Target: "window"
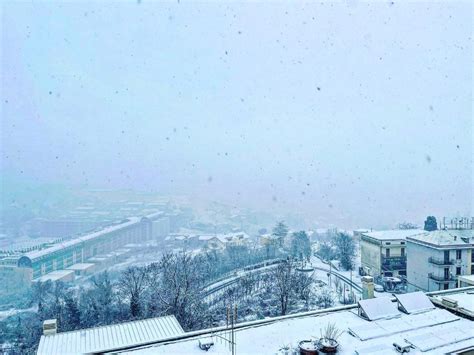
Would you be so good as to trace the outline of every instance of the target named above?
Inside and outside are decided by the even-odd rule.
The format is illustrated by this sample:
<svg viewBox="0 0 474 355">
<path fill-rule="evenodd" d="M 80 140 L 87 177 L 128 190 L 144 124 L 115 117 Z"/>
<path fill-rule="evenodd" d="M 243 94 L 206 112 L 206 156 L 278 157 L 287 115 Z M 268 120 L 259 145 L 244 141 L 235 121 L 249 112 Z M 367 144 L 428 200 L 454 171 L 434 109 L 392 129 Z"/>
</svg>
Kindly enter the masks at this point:
<svg viewBox="0 0 474 355">
<path fill-rule="evenodd" d="M 461 267 L 457 267 L 456 270 L 456 275 L 461 275 Z"/>
<path fill-rule="evenodd" d="M 445 283 L 443 286 L 444 290 L 450 289 L 449 288 L 449 284 Z"/>
<path fill-rule="evenodd" d="M 449 268 L 445 268 L 444 271 L 444 279 L 447 280 L 449 279 L 449 273 L 450 275 L 449 270 Z"/>
<path fill-rule="evenodd" d="M 402 247 L 401 250 L 401 256 L 404 257 L 405 257 L 405 248 Z"/>
<path fill-rule="evenodd" d="M 402 241 L 400 244 L 404 245 L 406 243 Z"/>
<path fill-rule="evenodd" d="M 456 250 L 456 260 L 461 260 L 461 250 Z"/>
<path fill-rule="evenodd" d="M 449 262 L 449 250 L 445 251 L 444 252 L 444 262 L 447 263 Z"/>
<path fill-rule="evenodd" d="M 386 242 L 386 245 L 391 245 L 391 242 Z"/>
<path fill-rule="evenodd" d="M 472 249 L 471 252 L 471 263 L 474 263 L 474 249 Z"/>
<path fill-rule="evenodd" d="M 386 258 L 389 258 L 390 256 L 390 249 L 387 248 L 386 251 Z"/>
</svg>

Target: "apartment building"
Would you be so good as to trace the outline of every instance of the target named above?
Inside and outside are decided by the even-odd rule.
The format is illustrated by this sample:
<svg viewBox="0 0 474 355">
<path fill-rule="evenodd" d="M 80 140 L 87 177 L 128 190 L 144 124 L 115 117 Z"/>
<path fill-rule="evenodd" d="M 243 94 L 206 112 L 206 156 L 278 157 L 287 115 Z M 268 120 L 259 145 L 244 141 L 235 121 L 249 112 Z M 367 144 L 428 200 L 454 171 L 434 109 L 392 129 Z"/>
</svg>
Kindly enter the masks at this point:
<svg viewBox="0 0 474 355">
<path fill-rule="evenodd" d="M 407 253 L 408 257 L 407 262 L 409 290 L 418 290 L 431 291 L 451 289 L 457 287 L 458 277 L 464 275 L 471 275 L 474 271 L 474 229 L 464 229 L 462 230 L 440 230 L 429 232 L 407 237 Z"/>
<path fill-rule="evenodd" d="M 360 233 L 361 265 L 365 274 L 375 277 L 380 276 L 406 276 L 406 264 L 407 256 L 406 241 L 407 237 L 422 233 L 422 230 L 385 230 L 387 231 L 365 232 Z"/>
</svg>

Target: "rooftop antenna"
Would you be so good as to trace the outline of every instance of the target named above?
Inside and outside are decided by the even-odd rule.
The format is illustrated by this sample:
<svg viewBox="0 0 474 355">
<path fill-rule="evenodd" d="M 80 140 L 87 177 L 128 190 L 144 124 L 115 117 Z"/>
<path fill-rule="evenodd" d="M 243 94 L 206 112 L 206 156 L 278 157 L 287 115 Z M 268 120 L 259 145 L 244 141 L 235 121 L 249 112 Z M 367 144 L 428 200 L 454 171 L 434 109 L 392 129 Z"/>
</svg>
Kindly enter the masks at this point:
<svg viewBox="0 0 474 355">
<path fill-rule="evenodd" d="M 229 344 L 229 345 L 232 355 L 236 355 L 236 341 L 235 330 L 235 326 L 237 319 L 237 305 L 233 305 L 231 304 L 227 306 L 227 314 L 226 321 L 227 327 L 228 329 L 230 325 L 230 339 L 227 340 Z"/>
<path fill-rule="evenodd" d="M 223 335 L 217 333 L 213 333 L 212 336 L 218 338 L 229 346 L 229 350 L 231 351 L 232 355 L 236 355 L 236 342 L 235 325 L 237 321 L 237 305 L 228 304 L 226 308 L 226 328 L 223 332 Z"/>
</svg>

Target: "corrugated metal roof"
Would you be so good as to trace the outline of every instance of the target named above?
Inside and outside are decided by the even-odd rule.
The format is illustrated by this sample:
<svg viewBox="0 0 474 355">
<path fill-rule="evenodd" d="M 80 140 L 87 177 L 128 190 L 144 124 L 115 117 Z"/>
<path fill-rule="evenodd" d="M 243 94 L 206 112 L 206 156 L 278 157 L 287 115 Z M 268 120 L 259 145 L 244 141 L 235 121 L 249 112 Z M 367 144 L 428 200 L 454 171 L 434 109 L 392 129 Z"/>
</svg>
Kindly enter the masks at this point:
<svg viewBox="0 0 474 355">
<path fill-rule="evenodd" d="M 111 325 L 85 329 L 42 336 L 39 345 L 37 355 L 63 355 L 102 352 L 113 349 L 135 345 L 135 346 L 179 335 L 184 334 L 184 331 L 177 320 L 174 315 L 134 321 Z"/>
</svg>

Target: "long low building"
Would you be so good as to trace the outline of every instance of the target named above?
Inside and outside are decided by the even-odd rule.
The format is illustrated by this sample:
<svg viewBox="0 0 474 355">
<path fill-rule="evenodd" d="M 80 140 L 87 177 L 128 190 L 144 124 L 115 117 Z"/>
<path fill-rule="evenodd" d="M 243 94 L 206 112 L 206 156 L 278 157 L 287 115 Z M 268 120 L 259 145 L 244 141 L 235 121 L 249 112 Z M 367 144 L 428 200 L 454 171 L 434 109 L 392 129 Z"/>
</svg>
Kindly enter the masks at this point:
<svg viewBox="0 0 474 355">
<path fill-rule="evenodd" d="M 154 238 L 163 238 L 163 233 L 167 233 L 167 229 L 162 226 L 167 224 L 166 215 L 162 212 L 156 212 L 143 217 L 132 217 L 96 231 L 67 240 L 59 242 L 41 249 L 31 251 L 21 254 L 9 256 L 0 260 L 0 283 L 10 285 L 8 290 L 16 290 L 15 281 L 20 274 L 24 275 L 24 270 L 31 270 L 31 280 L 45 280 L 51 278 L 43 277 L 55 271 L 67 269 L 76 264 L 85 263 L 99 256 L 108 254 L 128 244 L 138 244 Z M 0 295 L 11 294 L 11 291 L 0 290 Z M 159 228 L 156 234 L 153 230 L 154 226 Z M 163 219 L 163 222 L 155 223 Z"/>
<path fill-rule="evenodd" d="M 45 249 L 32 251 L 21 256 L 18 261 L 18 267 L 28 267 L 33 269 L 33 278 L 35 279 L 53 271 L 67 268 L 77 263 L 82 263 L 94 256 L 106 253 L 128 243 L 139 242 L 143 241 L 147 239 L 147 230 L 148 224 L 146 219 L 141 219 L 137 217 L 132 217 L 125 221 L 105 228 L 99 231 L 75 238 L 55 245 Z"/>
</svg>

